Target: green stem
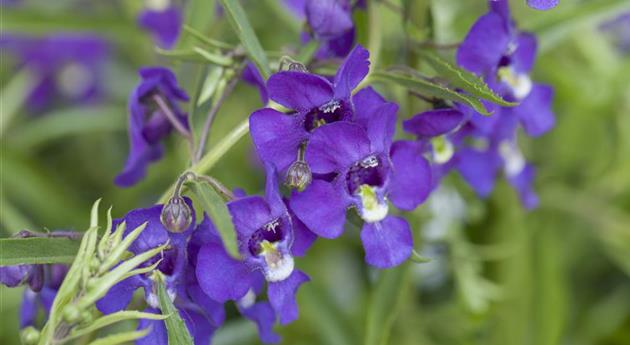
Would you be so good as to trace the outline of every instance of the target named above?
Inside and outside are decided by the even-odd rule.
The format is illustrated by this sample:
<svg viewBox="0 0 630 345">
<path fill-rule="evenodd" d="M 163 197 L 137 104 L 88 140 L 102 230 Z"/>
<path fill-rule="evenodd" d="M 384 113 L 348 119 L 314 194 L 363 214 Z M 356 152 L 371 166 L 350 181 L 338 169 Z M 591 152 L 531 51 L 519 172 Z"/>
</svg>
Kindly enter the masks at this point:
<svg viewBox="0 0 630 345">
<path fill-rule="evenodd" d="M 196 174 L 202 175 L 208 172 L 239 140 L 249 132 L 249 119 L 247 118 L 240 123 L 220 141 L 197 162 L 189 170 Z M 158 202 L 162 204 L 166 202 L 174 192 L 175 185 L 172 185 L 161 197 Z"/>
</svg>

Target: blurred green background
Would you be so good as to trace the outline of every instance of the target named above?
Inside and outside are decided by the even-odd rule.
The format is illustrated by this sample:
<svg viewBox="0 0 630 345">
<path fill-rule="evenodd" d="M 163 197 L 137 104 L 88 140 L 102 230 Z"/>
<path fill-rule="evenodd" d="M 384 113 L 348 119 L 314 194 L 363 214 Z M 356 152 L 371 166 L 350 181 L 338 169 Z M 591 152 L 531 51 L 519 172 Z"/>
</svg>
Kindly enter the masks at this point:
<svg viewBox="0 0 630 345">
<path fill-rule="evenodd" d="M 300 320 L 279 330 L 285 344 L 363 344 L 375 334 L 389 333 L 389 344 L 438 344 L 629 345 L 630 333 L 630 56 L 619 52 L 611 35 L 598 29 L 600 24 L 619 15 L 625 1 L 601 0 L 562 0 L 559 7 L 546 13 L 531 10 L 520 0 L 511 3 L 519 27 L 538 33 L 541 45 L 532 80 L 553 85 L 556 91 L 554 107 L 557 118 L 556 129 L 536 140 L 523 137 L 519 142 L 527 157 L 539 168 L 536 186 L 542 205 L 532 212 L 523 211 L 512 189 L 502 180 L 488 200 L 479 200 L 457 176 L 451 176 L 429 202 L 407 216 L 414 227 L 417 251 L 433 260 L 424 264 L 409 263 L 382 273 L 365 266 L 357 229 L 352 229 L 337 241 L 319 240 L 306 257 L 296 263 L 313 278 L 299 291 Z M 111 42 L 111 57 L 106 66 L 106 98 L 90 106 L 55 105 L 36 117 L 17 103 L 18 111 L 6 122 L 8 104 L 20 97 L 7 97 L 8 86 L 20 74 L 15 59 L 3 52 L 0 76 L 3 103 L 1 149 L 0 233 L 4 238 L 22 229 L 86 229 L 90 205 L 100 196 L 118 217 L 132 209 L 152 205 L 186 167 L 188 161 L 187 144 L 178 138 L 169 138 L 166 157 L 149 168 L 147 179 L 130 189 L 115 188 L 113 178 L 122 169 L 128 152 L 126 99 L 137 81 L 137 68 L 149 65 L 173 66 L 182 85 L 192 94 L 203 66 L 175 62 L 156 54 L 150 35 L 136 27 L 136 17 L 141 1 L 25 1 L 22 6 L 1 8 L 2 31 L 40 36 L 56 32 L 80 31 L 98 34 Z M 253 26 L 266 50 L 290 52 L 298 48 L 301 25 L 276 0 L 242 1 Z M 373 0 L 373 18 L 364 13 L 356 14 L 359 42 L 367 44 L 375 29 L 381 36 L 379 66 L 407 63 L 410 55 L 405 49 L 405 27 L 397 12 Z M 433 35 L 438 43 L 459 43 L 475 20 L 486 11 L 485 0 L 433 0 L 431 4 Z M 250 193 L 261 192 L 263 179 L 248 137 L 240 141 L 209 173 L 231 188 L 241 187 Z M 210 135 L 210 147 L 261 104 L 255 89 L 241 83 L 220 111 Z M 235 43 L 236 39 L 225 19 L 215 16 L 213 1 L 187 1 L 186 22 L 215 38 Z M 0 344 L 19 344 L 17 319 L 21 290 L 0 287 Z M 215 344 L 257 344 L 256 327 L 244 320 L 232 316 L 215 337 Z M 400 118 L 410 117 L 427 105 L 409 100 L 400 89 L 379 87 L 385 95 L 402 103 Z"/>
</svg>

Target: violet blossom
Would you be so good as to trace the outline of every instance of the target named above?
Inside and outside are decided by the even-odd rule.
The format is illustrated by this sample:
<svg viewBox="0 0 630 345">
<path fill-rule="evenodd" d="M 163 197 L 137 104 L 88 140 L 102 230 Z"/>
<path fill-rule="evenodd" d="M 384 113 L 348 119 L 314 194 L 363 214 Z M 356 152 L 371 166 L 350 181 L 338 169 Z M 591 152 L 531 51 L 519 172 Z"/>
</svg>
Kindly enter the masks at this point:
<svg viewBox="0 0 630 345">
<path fill-rule="evenodd" d="M 129 111 L 129 126 L 130 152 L 124 170 L 115 178 L 115 182 L 118 186 L 127 187 L 139 182 L 146 174 L 147 166 L 152 162 L 160 159 L 163 153 L 161 142 L 174 128 L 183 135 L 189 134 L 189 130 L 187 114 L 180 109 L 178 102 L 189 100 L 188 96 L 184 90 L 180 88 L 173 72 L 166 68 L 160 67 L 146 67 L 139 70 L 141 81 L 130 95 L 128 107 Z"/>
<path fill-rule="evenodd" d="M 138 24 L 143 28 L 149 31 L 152 35 L 154 39 L 162 48 L 169 49 L 173 47 L 176 42 L 180 32 L 182 24 L 182 15 L 180 9 L 173 5 L 170 0 L 150 0 L 145 2 L 145 7 L 138 17 Z"/>
</svg>

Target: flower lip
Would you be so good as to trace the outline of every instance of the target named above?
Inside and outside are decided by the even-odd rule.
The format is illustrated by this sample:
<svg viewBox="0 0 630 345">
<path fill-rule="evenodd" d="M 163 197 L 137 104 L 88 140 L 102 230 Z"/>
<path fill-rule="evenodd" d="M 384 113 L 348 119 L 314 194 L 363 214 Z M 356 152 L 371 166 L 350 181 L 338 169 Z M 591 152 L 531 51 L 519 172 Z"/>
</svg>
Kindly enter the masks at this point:
<svg viewBox="0 0 630 345">
<path fill-rule="evenodd" d="M 386 175 L 387 169 L 383 163 L 383 159 L 376 155 L 372 154 L 357 162 L 349 168 L 346 174 L 346 186 L 350 194 L 356 194 L 362 185 L 368 185 L 374 187 L 380 187 L 384 186 L 386 179 Z"/>
<path fill-rule="evenodd" d="M 250 237 L 248 241 L 248 249 L 252 255 L 257 256 L 261 254 L 263 250 L 263 242 L 267 242 L 272 244 L 284 240 L 286 231 L 285 227 L 286 225 L 284 219 L 278 218 L 267 223 L 255 231 Z"/>
<path fill-rule="evenodd" d="M 342 101 L 333 99 L 317 108 L 313 109 L 306 114 L 304 120 L 304 129 L 308 132 L 312 132 L 316 129 L 326 124 L 344 120 L 348 118 L 352 115 L 352 111 L 347 103 Z"/>
</svg>

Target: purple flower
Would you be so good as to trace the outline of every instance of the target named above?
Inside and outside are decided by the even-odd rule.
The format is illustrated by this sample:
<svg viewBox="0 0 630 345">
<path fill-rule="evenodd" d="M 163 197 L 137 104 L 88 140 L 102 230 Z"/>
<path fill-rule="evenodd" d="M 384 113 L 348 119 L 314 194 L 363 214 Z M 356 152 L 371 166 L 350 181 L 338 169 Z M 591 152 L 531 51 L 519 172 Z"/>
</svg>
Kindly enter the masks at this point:
<svg viewBox="0 0 630 345">
<path fill-rule="evenodd" d="M 306 19 L 308 26 L 307 31 L 302 34 L 303 41 L 307 42 L 312 39 L 320 41 L 320 47 L 317 53 L 317 58 L 345 57 L 350 51 L 354 44 L 355 36 L 355 29 L 352 20 L 352 11 L 356 8 L 365 8 L 358 2 L 353 6 L 349 0 L 285 0 L 286 7 L 300 19 Z"/>
<path fill-rule="evenodd" d="M 105 73 L 104 68 L 107 60 L 109 48 L 107 43 L 102 39 L 93 35 L 70 33 L 59 33 L 39 38 L 31 37 L 14 34 L 4 34 L 0 39 L 0 48 L 2 52 L 12 54 L 18 59 L 20 66 L 32 72 L 35 79 L 35 85 L 30 92 L 27 104 L 31 111 L 39 113 L 58 99 L 64 99 L 71 103 L 82 102 L 90 102 L 96 100 L 104 94 L 101 82 Z"/>
<path fill-rule="evenodd" d="M 315 174 L 335 174 L 331 181 L 317 179 L 303 192 L 293 194 L 290 203 L 292 209 L 300 220 L 314 233 L 324 238 L 335 238 L 343 233 L 347 207 L 354 207 L 365 222 L 361 234 L 367 262 L 375 267 L 384 268 L 396 266 L 408 258 L 413 248 L 412 236 L 408 223 L 402 218 L 388 215 L 388 199 L 397 207 L 404 210 L 412 210 L 425 200 L 431 188 L 431 176 L 429 164 L 422 156 L 414 143 L 403 141 L 392 143 L 396 120 L 397 105 L 383 101 L 372 89 L 368 88 L 359 92 L 354 98 L 363 100 L 356 103 L 356 118 L 354 123 L 345 121 L 324 125 L 313 133 L 306 150 L 306 159 Z"/>
<path fill-rule="evenodd" d="M 275 171 L 272 166 L 267 165 L 267 176 L 266 197 L 248 196 L 237 199 L 228 204 L 237 233 L 241 261 L 228 256 L 212 226 L 206 225 L 206 243 L 199 248 L 197 257 L 196 272 L 200 287 L 212 299 L 222 303 L 229 300 L 236 301 L 243 315 L 258 322 L 261 337 L 266 342 L 274 342 L 278 340 L 269 330 L 277 315 L 281 324 L 290 323 L 297 318 L 298 312 L 295 295 L 299 286 L 309 280 L 308 276 L 294 267 L 294 256 L 303 253 L 311 242 L 312 234 L 302 227 L 296 226 L 278 190 Z M 269 313 L 266 301 L 262 304 L 254 303 L 256 294 L 260 293 L 264 280 L 267 280 L 267 296 L 273 313 Z"/>
<path fill-rule="evenodd" d="M 253 113 L 250 118 L 251 133 L 254 144 L 261 160 L 273 163 L 279 172 L 283 172 L 296 160 L 299 147 L 308 141 L 311 135 L 322 125 L 338 121 L 349 120 L 354 116 L 354 107 L 351 93 L 369 72 L 369 52 L 358 45 L 348 56 L 346 60 L 339 69 L 332 83 L 320 76 L 304 72 L 292 71 L 279 72 L 271 76 L 266 84 L 270 99 L 292 110 L 291 114 L 285 114 L 270 108 L 261 109 Z"/>
<path fill-rule="evenodd" d="M 188 101 L 188 96 L 185 91 L 178 86 L 175 76 L 170 70 L 162 67 L 149 67 L 140 69 L 141 82 L 136 87 L 130 96 L 128 108 L 130 113 L 129 124 L 130 152 L 124 169 L 115 179 L 115 183 L 122 187 L 128 187 L 140 181 L 146 174 L 146 170 L 149 163 L 160 159 L 163 153 L 163 148 L 160 142 L 169 134 L 174 127 L 180 132 L 186 133 L 189 131 L 187 115 L 178 106 L 178 101 Z"/>
<path fill-rule="evenodd" d="M 169 0 L 149 1 L 148 3 L 153 5 L 145 8 L 138 17 L 138 24 L 143 28 L 149 31 L 152 35 L 154 39 L 162 48 L 169 49 L 173 47 L 176 42 L 180 32 L 182 24 L 182 18 L 181 11 L 175 6 L 169 5 Z"/>
<path fill-rule="evenodd" d="M 0 267 L 0 283 L 9 287 L 14 287 L 26 284 L 20 309 L 20 328 L 24 328 L 30 326 L 34 326 L 40 309 L 47 315 L 59 288 L 67 272 L 67 266 L 59 264 L 53 264 L 51 265 L 24 265 L 6 266 Z"/>
<path fill-rule="evenodd" d="M 262 104 L 266 105 L 269 99 L 266 85 L 265 81 L 259 71 L 253 63 L 249 62 L 243 71 L 242 76 L 242 80 L 258 89 Z"/>
<path fill-rule="evenodd" d="M 559 4 L 559 0 L 527 0 L 527 3 L 529 7 L 539 10 L 547 10 L 551 9 L 555 7 Z M 507 0 L 490 0 L 491 4 L 493 2 L 503 2 L 507 3 Z"/>
<path fill-rule="evenodd" d="M 199 288 L 194 277 L 194 270 L 190 269 L 187 252 L 188 240 L 191 236 L 195 228 L 194 219 L 189 228 L 180 233 L 169 232 L 162 224 L 160 220 L 163 205 L 158 205 L 150 208 L 133 210 L 122 218 L 114 221 L 112 231 L 122 222 L 126 222 L 126 231 L 124 235 L 146 222 L 146 229 L 137 237 L 128 249 L 135 255 L 170 242 L 170 248 L 164 252 L 161 257 L 155 257 L 142 264 L 143 267 L 150 266 L 161 260 L 156 269 L 164 274 L 167 293 L 176 306 L 194 338 L 196 343 L 208 343 L 212 334 L 223 322 L 225 316 L 222 304 L 198 294 Z M 124 309 L 130 302 L 136 289 L 142 288 L 148 305 L 146 312 L 159 313 L 159 302 L 154 282 L 149 273 L 132 276 L 113 286 L 104 297 L 96 303 L 97 308 L 106 315 Z M 151 330 L 149 334 L 135 343 L 140 344 L 167 344 L 167 337 L 164 322 L 160 320 L 142 320 L 138 326 L 139 330 L 151 325 Z M 186 198 L 185 202 L 192 208 L 192 202 Z"/>
</svg>

